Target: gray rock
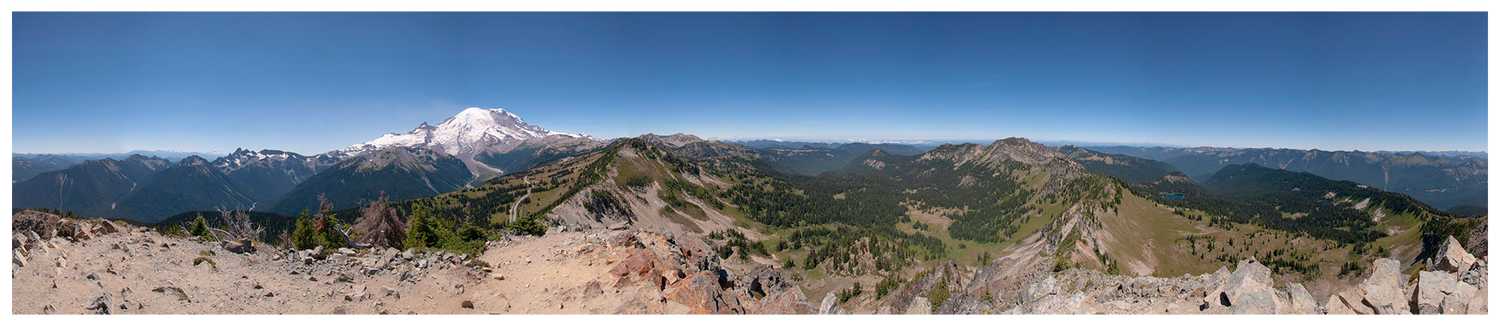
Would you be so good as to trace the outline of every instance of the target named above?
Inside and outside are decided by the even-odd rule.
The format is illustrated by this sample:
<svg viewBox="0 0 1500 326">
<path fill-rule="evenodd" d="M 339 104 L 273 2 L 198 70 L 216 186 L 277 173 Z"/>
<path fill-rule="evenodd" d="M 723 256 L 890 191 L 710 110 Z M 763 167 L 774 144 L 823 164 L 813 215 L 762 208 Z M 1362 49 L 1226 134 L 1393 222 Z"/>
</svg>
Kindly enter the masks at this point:
<svg viewBox="0 0 1500 326">
<path fill-rule="evenodd" d="M 223 241 L 222 247 L 226 250 L 233 253 L 239 254 L 254 253 L 255 249 L 251 240 L 232 240 L 230 241 Z"/>
<path fill-rule="evenodd" d="M 19 249 L 13 250 L 12 262 L 17 268 L 21 267 L 25 267 L 27 264 L 27 259 L 26 254 Z"/>
<path fill-rule="evenodd" d="M 107 292 L 96 297 L 95 299 L 85 306 L 85 308 L 95 314 L 102 314 L 106 315 L 111 313 L 110 309 L 111 305 L 111 297 Z"/>
<path fill-rule="evenodd" d="M 1240 262 L 1226 284 L 1220 298 L 1219 303 L 1229 307 L 1231 312 L 1238 314 L 1273 314 L 1278 312 L 1279 305 L 1276 291 L 1272 287 L 1271 270 L 1253 259 Z"/>
<path fill-rule="evenodd" d="M 1469 269 L 1459 275 L 1459 281 L 1478 287 L 1487 287 L 1487 262 L 1483 260 L 1479 260 Z"/>
<path fill-rule="evenodd" d="M 152 290 L 153 292 L 166 294 L 168 295 L 172 295 L 181 301 L 187 302 L 191 302 L 189 296 L 180 288 L 173 286 L 165 286 L 163 287 L 158 287 Z"/>
<path fill-rule="evenodd" d="M 837 305 L 837 300 L 836 296 L 834 292 L 829 292 L 824 298 L 821 302 L 818 314 L 840 314 L 839 308 Z"/>
<path fill-rule="evenodd" d="M 13 232 L 13 237 L 12 248 L 24 251 L 25 249 L 25 244 L 28 243 L 27 236 L 19 232 Z"/>
<path fill-rule="evenodd" d="M 1398 261 L 1387 258 L 1379 258 L 1373 264 L 1373 273 L 1360 286 L 1363 296 L 1363 303 L 1371 307 L 1376 314 L 1409 314 L 1411 310 L 1408 303 L 1408 299 L 1404 297 L 1404 287 L 1401 275 L 1401 265 Z"/>
<path fill-rule="evenodd" d="M 1318 304 L 1315 299 L 1305 287 L 1298 283 L 1291 283 L 1287 285 L 1287 292 L 1290 300 L 1289 305 L 1290 310 L 1284 313 L 1301 314 L 1314 314 L 1318 313 Z"/>
<path fill-rule="evenodd" d="M 1487 289 L 1483 287 L 1479 287 L 1466 306 L 1466 314 L 1487 314 Z"/>
<path fill-rule="evenodd" d="M 1476 257 L 1469 253 L 1463 248 L 1461 243 L 1450 235 L 1440 246 L 1435 259 L 1437 269 L 1453 273 L 1462 273 L 1468 271 L 1471 266 L 1477 261 Z"/>
<path fill-rule="evenodd" d="M 1325 307 L 1326 313 L 1331 315 L 1350 314 L 1359 314 L 1363 315 L 1368 314 L 1374 314 L 1374 310 L 1364 304 L 1361 290 L 1357 288 L 1350 288 L 1337 293 L 1331 294 Z"/>
<path fill-rule="evenodd" d="M 1479 293 L 1478 287 L 1461 282 L 1455 282 L 1454 290 L 1449 295 L 1445 297 L 1440 305 L 1441 314 L 1467 314 L 1471 313 L 1469 306 L 1476 296 L 1484 296 L 1485 294 Z"/>
<path fill-rule="evenodd" d="M 1447 297 L 1455 291 L 1458 282 L 1453 274 L 1443 272 L 1421 271 L 1419 275 L 1413 303 L 1416 307 L 1416 312 L 1420 314 L 1437 314 L 1442 313 L 1442 305 Z"/>
</svg>

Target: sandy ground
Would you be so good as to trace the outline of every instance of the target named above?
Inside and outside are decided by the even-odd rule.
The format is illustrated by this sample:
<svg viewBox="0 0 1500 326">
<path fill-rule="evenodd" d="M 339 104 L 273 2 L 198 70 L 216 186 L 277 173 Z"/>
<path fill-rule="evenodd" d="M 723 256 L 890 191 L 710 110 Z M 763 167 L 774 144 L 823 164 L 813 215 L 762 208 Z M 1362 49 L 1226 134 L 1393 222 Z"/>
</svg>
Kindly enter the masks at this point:
<svg viewBox="0 0 1500 326">
<path fill-rule="evenodd" d="M 612 248 L 597 234 L 556 232 L 543 236 L 493 242 L 479 260 L 493 268 L 440 254 L 416 254 L 407 259 L 397 250 L 362 250 L 349 255 L 334 253 L 323 259 L 302 259 L 300 253 L 263 248 L 253 254 L 233 254 L 212 243 L 164 236 L 138 228 L 75 242 L 60 237 L 36 243 L 22 266 L 13 265 L 13 314 L 80 314 L 104 311 L 115 314 L 165 314 L 198 313 L 255 314 L 498 313 L 686 313 L 686 306 L 662 301 L 660 292 L 642 284 L 615 284 L 609 272 L 622 248 Z"/>
</svg>

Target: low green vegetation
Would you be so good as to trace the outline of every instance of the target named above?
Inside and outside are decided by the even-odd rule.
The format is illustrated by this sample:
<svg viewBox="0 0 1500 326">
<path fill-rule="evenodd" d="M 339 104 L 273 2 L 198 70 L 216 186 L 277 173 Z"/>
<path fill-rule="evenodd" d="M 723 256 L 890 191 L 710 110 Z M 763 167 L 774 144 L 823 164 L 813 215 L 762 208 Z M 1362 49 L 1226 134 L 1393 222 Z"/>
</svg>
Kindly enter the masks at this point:
<svg viewBox="0 0 1500 326">
<path fill-rule="evenodd" d="M 891 294 L 893 290 L 900 286 L 903 282 L 899 275 L 893 274 L 886 277 L 876 284 L 876 298 L 879 299 Z"/>
<path fill-rule="evenodd" d="M 200 214 L 193 219 L 186 228 L 186 233 L 187 235 L 207 241 L 213 241 L 217 239 L 212 233 L 206 219 Z"/>
<path fill-rule="evenodd" d="M 852 287 L 838 291 L 836 294 L 836 298 L 839 303 L 844 303 L 855 297 L 859 296 L 863 293 L 862 284 L 857 282 L 852 285 Z"/>
<path fill-rule="evenodd" d="M 340 232 L 344 224 L 336 218 L 336 214 L 329 212 L 321 213 L 315 216 L 309 216 L 305 209 L 297 218 L 293 229 L 290 235 L 290 240 L 293 247 L 297 249 L 313 249 L 321 246 L 326 249 L 334 249 L 348 246 L 349 242 L 346 236 Z"/>
<path fill-rule="evenodd" d="M 489 236 L 485 230 L 471 223 L 465 223 L 455 226 L 451 220 L 434 216 L 432 211 L 424 205 L 414 205 L 407 224 L 407 237 L 403 243 L 406 248 L 413 249 L 431 248 L 466 253 L 477 253 L 482 249 Z"/>
<path fill-rule="evenodd" d="M 951 296 L 951 290 L 949 286 L 948 274 L 944 273 L 935 286 L 929 291 L 928 296 L 932 311 L 936 312 Z"/>
</svg>

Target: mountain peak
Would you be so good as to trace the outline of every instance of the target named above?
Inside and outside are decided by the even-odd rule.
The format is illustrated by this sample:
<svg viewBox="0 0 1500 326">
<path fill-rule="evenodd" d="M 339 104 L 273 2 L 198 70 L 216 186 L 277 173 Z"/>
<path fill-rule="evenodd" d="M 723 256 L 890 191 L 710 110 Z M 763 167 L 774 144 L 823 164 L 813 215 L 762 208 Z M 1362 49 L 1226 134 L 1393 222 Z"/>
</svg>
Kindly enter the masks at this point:
<svg viewBox="0 0 1500 326">
<path fill-rule="evenodd" d="M 202 165 L 208 165 L 209 161 L 197 155 L 191 155 L 179 161 L 179 165 L 189 166 Z"/>
<path fill-rule="evenodd" d="M 648 133 L 638 137 L 644 140 L 655 144 L 664 145 L 670 147 L 680 147 L 684 145 L 703 141 L 703 139 L 693 135 L 681 133 L 676 133 L 669 135 L 659 135 L 652 133 Z"/>
<path fill-rule="evenodd" d="M 442 153 L 464 157 L 491 150 L 506 151 L 525 141 L 555 136 L 578 138 L 583 136 L 550 131 L 538 126 L 527 123 L 515 114 L 501 108 L 468 107 L 435 126 L 424 122 L 408 133 L 390 133 L 365 143 L 352 146 L 345 151 L 351 154 L 357 154 L 371 150 L 392 147 L 426 147 Z"/>
</svg>

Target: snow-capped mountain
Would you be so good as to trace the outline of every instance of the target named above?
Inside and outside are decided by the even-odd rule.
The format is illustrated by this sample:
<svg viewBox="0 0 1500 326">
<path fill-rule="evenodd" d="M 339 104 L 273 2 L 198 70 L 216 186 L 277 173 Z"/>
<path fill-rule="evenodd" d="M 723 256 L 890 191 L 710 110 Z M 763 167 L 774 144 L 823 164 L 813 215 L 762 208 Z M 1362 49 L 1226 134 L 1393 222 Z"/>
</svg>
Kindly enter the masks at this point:
<svg viewBox="0 0 1500 326">
<path fill-rule="evenodd" d="M 314 158 L 301 155 L 297 153 L 271 149 L 264 149 L 256 151 L 240 148 L 231 153 L 212 162 L 215 167 L 226 173 L 232 173 L 247 167 L 287 167 L 304 168 L 308 170 L 316 170 L 317 166 Z"/>
<path fill-rule="evenodd" d="M 291 152 L 268 149 L 257 151 L 238 149 L 232 153 L 212 161 L 213 166 L 225 174 L 230 181 L 244 193 L 259 202 L 269 202 L 277 199 L 328 165 L 319 165 L 318 157 L 309 157 Z"/>
<path fill-rule="evenodd" d="M 507 151 L 528 140 L 545 138 L 551 136 L 560 136 L 564 138 L 587 138 L 583 135 L 550 131 L 538 126 L 527 123 L 518 116 L 501 108 L 488 109 L 472 107 L 464 110 L 435 126 L 423 123 L 407 133 L 390 133 L 365 143 L 350 146 L 345 152 L 355 154 L 369 150 L 395 146 L 405 147 L 418 146 L 426 147 L 435 151 L 464 158 L 483 152 Z"/>
<path fill-rule="evenodd" d="M 516 115 L 502 108 L 486 108 L 470 107 L 436 125 L 423 122 L 409 132 L 385 134 L 373 140 L 328 153 L 328 157 L 341 159 L 364 154 L 380 149 L 395 147 L 420 147 L 456 157 L 463 161 L 480 180 L 517 167 L 524 167 L 543 156 L 550 157 L 556 155 L 521 155 L 519 164 L 495 164 L 491 158 L 511 153 L 521 148 L 527 149 L 527 153 L 537 150 L 564 148 L 563 152 L 571 153 L 596 147 L 603 142 L 585 135 L 552 131 L 526 122 Z"/>
</svg>

